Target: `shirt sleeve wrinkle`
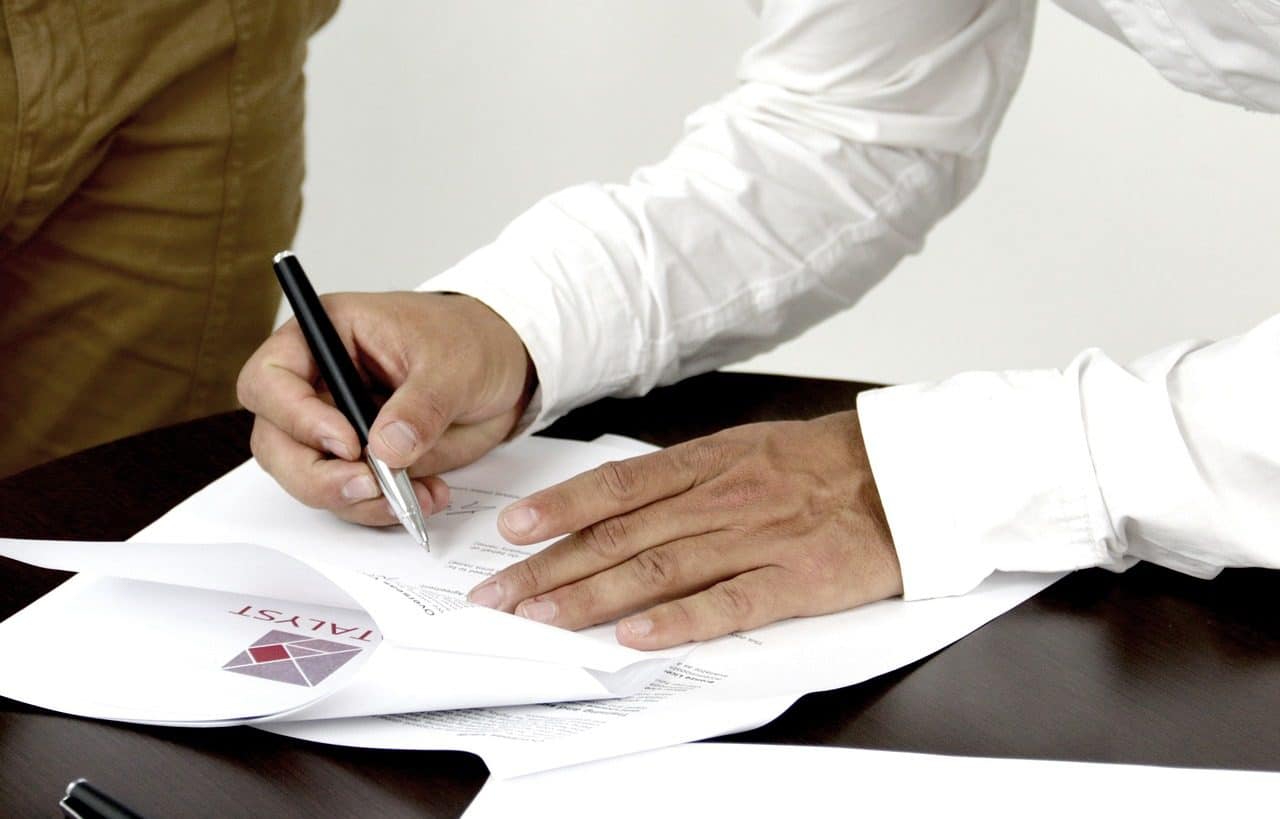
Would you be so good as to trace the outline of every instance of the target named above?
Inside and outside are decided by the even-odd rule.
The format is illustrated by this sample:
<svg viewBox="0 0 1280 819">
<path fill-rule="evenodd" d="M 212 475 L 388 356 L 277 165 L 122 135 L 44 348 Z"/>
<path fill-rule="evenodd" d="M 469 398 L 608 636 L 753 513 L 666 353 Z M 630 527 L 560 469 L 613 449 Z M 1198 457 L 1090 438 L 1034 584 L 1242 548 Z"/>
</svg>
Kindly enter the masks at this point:
<svg viewBox="0 0 1280 819">
<path fill-rule="evenodd" d="M 896 228 L 894 216 L 906 202 L 913 202 L 938 182 L 930 164 L 919 160 L 905 169 L 896 179 L 887 193 L 870 206 L 868 216 L 846 222 L 804 257 L 790 259 L 788 269 L 771 278 L 743 282 L 741 289 L 726 294 L 720 301 L 708 303 L 702 310 L 683 316 L 672 334 L 678 337 L 697 335 L 698 323 L 708 316 L 724 314 L 736 303 L 745 302 L 761 313 L 771 313 L 797 292 L 820 291 L 831 297 L 833 311 L 849 306 L 875 281 L 861 283 L 851 292 L 837 284 L 851 278 L 849 268 L 859 269 L 853 262 L 860 261 L 843 248 L 846 243 L 860 244 L 877 237 L 886 242 L 896 238 L 902 255 L 919 247 L 920 237 L 913 231 Z"/>
<path fill-rule="evenodd" d="M 666 160 L 639 170 L 625 185 L 586 185 L 553 194 L 522 217 L 493 244 L 425 285 L 474 295 L 509 321 L 524 341 L 540 373 L 542 409 L 536 427 L 577 405 L 609 393 L 633 394 L 772 347 L 853 302 L 903 257 L 921 247 L 926 232 L 965 197 L 980 176 L 990 138 L 1022 73 L 1033 5 L 1025 0 L 782 0 L 762 4 L 762 37 L 741 63 L 742 86 L 689 117 L 684 135 Z"/>
<path fill-rule="evenodd" d="M 1198 577 L 1211 577 L 1227 566 L 1280 567 L 1280 431 L 1273 420 L 1280 415 L 1280 380 L 1274 377 L 1280 357 L 1279 315 L 1239 337 L 1218 342 L 1187 341 L 1174 344 L 1124 366 L 1097 350 L 1084 351 L 1062 372 L 1050 370 L 963 374 L 936 384 L 911 385 L 866 393 L 859 400 L 864 438 L 898 553 L 909 598 L 965 593 L 993 571 L 1061 571 L 1092 566 L 1121 570 L 1141 559 Z"/>
</svg>

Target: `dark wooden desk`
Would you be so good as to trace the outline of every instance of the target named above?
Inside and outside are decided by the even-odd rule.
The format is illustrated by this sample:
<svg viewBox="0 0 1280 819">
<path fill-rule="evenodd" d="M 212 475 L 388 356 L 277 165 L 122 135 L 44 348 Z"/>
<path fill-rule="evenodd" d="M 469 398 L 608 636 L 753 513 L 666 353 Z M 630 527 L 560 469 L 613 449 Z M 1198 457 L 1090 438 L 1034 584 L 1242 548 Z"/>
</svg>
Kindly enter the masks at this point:
<svg viewBox="0 0 1280 819">
<path fill-rule="evenodd" d="M 1143 565 L 1122 576 L 1094 570 L 1075 574 L 967 638 L 928 659 L 862 685 L 806 696 L 776 722 L 728 741 L 819 744 L 961 754 L 1280 770 L 1280 572 L 1232 571 L 1206 583 Z M 55 802 L 69 779 L 86 776 L 149 816 L 458 816 L 484 781 L 486 769 L 473 755 L 445 752 L 385 752 L 312 745 L 248 729 L 172 729 L 141 727 L 68 718 L 0 699 L 0 816 L 53 815 Z M 236 412 L 109 444 L 0 481 L 0 536 L 122 540 L 248 456 L 249 416 Z M 709 374 L 634 401 L 603 401 L 572 414 L 548 432 L 585 440 L 613 431 L 665 445 L 733 424 L 770 419 L 811 417 L 850 406 L 863 384 L 739 374 Z M 0 559 L 0 617 L 6 617 L 61 582 L 65 576 Z"/>
</svg>

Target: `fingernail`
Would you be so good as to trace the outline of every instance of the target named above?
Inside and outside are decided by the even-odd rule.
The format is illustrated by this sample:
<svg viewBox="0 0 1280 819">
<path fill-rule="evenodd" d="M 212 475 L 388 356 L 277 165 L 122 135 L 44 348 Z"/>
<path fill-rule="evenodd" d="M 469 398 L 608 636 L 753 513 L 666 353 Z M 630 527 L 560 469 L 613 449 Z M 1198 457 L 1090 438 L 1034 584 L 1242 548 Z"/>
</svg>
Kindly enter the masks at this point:
<svg viewBox="0 0 1280 819">
<path fill-rule="evenodd" d="M 495 580 L 490 579 L 473 589 L 468 595 L 468 600 L 477 605 L 490 608 L 499 608 L 502 602 L 502 593 L 501 589 Z"/>
<path fill-rule="evenodd" d="M 397 421 L 383 427 L 380 433 L 381 440 L 395 453 L 401 455 L 411 454 L 417 444 L 417 438 L 412 428 L 405 421 Z"/>
<path fill-rule="evenodd" d="M 343 499 L 350 503 L 372 499 L 378 497 L 380 491 L 374 479 L 368 475 L 363 475 L 351 479 L 342 487 L 341 492 Z"/>
<path fill-rule="evenodd" d="M 335 438 L 325 437 L 321 442 L 323 447 L 329 452 L 339 458 L 347 460 L 354 460 L 355 455 L 343 441 Z"/>
<path fill-rule="evenodd" d="M 632 636 L 637 638 L 646 636 L 652 631 L 653 623 L 650 618 L 643 616 L 638 616 L 621 621 L 620 626 L 624 629 Z"/>
<path fill-rule="evenodd" d="M 537 522 L 537 513 L 532 509 L 520 506 L 511 506 L 502 512 L 502 524 L 513 533 L 521 535 L 530 533 L 534 528 Z"/>
<path fill-rule="evenodd" d="M 558 611 L 557 605 L 549 600 L 532 600 L 521 603 L 517 608 L 515 613 L 519 616 L 542 623 L 551 623 L 555 618 Z"/>
</svg>

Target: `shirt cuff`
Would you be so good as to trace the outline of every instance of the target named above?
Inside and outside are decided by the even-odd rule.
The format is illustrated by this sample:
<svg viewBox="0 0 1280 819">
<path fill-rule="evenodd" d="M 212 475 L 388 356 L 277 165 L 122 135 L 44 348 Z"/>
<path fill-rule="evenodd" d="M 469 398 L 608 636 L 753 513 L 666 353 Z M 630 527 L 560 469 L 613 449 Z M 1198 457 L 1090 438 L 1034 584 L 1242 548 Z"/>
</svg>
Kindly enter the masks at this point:
<svg viewBox="0 0 1280 819">
<path fill-rule="evenodd" d="M 994 571 L 1059 571 L 1102 565 L 1120 570 L 1130 563 L 1112 553 L 1114 542 L 1093 472 L 1080 414 L 1078 388 L 1070 379 L 1054 369 L 964 374 L 941 382 L 888 388 L 860 393 L 858 407 L 866 449 L 901 565 L 905 600 L 964 594 Z"/>
</svg>

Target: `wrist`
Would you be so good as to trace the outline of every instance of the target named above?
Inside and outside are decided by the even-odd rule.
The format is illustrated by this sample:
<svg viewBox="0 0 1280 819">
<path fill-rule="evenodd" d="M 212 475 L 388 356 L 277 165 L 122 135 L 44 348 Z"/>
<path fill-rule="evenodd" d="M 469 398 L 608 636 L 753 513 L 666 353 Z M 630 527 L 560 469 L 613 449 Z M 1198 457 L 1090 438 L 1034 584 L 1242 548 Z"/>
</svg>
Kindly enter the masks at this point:
<svg viewBox="0 0 1280 819">
<path fill-rule="evenodd" d="M 903 594 L 903 583 L 901 563 L 880 492 L 871 466 L 859 413 L 856 409 L 848 411 L 850 428 L 850 441 L 857 466 L 858 477 L 856 494 L 858 505 L 865 517 L 870 542 L 876 547 L 876 553 L 883 561 L 883 571 L 878 575 L 885 584 L 882 591 L 884 597 L 899 596 Z"/>
<path fill-rule="evenodd" d="M 465 301 L 468 311 L 474 311 L 475 319 L 472 326 L 477 328 L 481 338 L 480 345 L 483 351 L 484 367 L 482 394 L 490 397 L 484 403 L 502 410 L 513 410 L 514 419 L 511 432 L 515 431 L 536 392 L 539 382 L 536 367 L 523 341 L 515 330 L 503 317 L 482 301 L 465 293 L 444 292 L 433 294 L 447 299 Z"/>
<path fill-rule="evenodd" d="M 510 441 L 520 436 L 531 427 L 539 414 L 541 407 L 541 396 L 536 366 L 526 351 L 526 380 L 521 396 L 516 405 L 513 414 L 514 420 L 504 437 L 504 441 Z"/>
</svg>

